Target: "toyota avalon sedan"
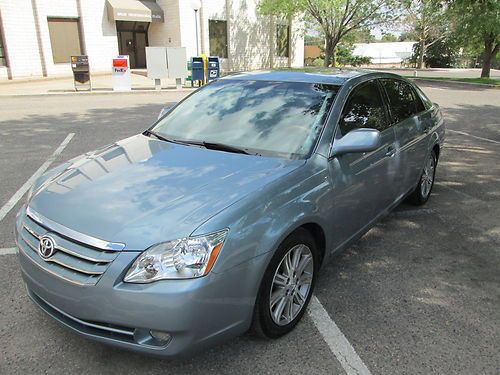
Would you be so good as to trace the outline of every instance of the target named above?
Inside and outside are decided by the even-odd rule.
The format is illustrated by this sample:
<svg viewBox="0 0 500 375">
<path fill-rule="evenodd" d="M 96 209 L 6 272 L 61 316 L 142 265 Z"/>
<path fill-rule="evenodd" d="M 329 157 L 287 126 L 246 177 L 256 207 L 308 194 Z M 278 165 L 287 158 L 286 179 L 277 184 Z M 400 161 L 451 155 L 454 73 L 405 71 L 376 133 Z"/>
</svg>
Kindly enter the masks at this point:
<svg viewBox="0 0 500 375">
<path fill-rule="evenodd" d="M 313 74 L 289 72 L 262 72 L 233 75 L 208 84 L 165 112 L 151 128 L 139 134 L 86 154 L 54 168 L 36 181 L 16 219 L 16 241 L 22 273 L 30 299 L 51 317 L 80 335 L 123 348 L 170 357 L 183 355 L 251 330 L 270 339 L 289 333 L 301 319 L 310 300 L 322 263 L 364 234 L 378 220 L 405 199 L 421 206 L 429 199 L 445 133 L 441 112 L 416 85 L 394 74 L 360 71 L 339 71 L 333 74 Z"/>
</svg>

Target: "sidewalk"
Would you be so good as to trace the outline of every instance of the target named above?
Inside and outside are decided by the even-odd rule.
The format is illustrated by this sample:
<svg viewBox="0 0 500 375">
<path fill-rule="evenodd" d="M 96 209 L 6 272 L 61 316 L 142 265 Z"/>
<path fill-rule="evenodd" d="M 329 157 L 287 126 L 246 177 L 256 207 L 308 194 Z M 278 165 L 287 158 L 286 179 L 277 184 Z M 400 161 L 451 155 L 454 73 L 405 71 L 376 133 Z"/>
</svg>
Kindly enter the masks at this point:
<svg viewBox="0 0 500 375">
<path fill-rule="evenodd" d="M 71 77 L 45 78 L 29 80 L 0 81 L 0 96 L 16 96 L 58 94 L 76 94 L 72 75 Z M 79 91 L 78 94 L 105 93 L 113 93 L 111 74 L 97 74 L 91 76 L 92 91 Z M 131 75 L 132 83 L 132 92 L 155 91 L 154 81 L 145 76 L 145 71 L 133 71 Z M 191 90 L 189 81 L 185 82 L 189 85 L 179 90 L 176 89 L 175 80 L 162 80 L 162 90 L 177 91 Z"/>
</svg>

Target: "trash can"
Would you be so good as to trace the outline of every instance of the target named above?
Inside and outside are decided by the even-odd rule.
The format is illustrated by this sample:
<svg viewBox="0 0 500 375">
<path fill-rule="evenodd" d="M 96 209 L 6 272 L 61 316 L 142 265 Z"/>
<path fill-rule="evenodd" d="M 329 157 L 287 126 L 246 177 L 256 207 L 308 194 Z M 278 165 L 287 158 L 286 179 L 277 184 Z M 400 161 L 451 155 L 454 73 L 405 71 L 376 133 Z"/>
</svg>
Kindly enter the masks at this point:
<svg viewBox="0 0 500 375">
<path fill-rule="evenodd" d="M 210 56 L 212 57 L 208 57 L 208 81 L 211 81 L 219 78 L 220 76 L 220 61 L 219 57 Z"/>
<path fill-rule="evenodd" d="M 71 65 L 74 78 L 74 83 L 75 91 L 90 91 L 91 89 L 90 72 L 89 68 L 88 55 L 79 55 L 77 56 L 71 56 Z"/>
<path fill-rule="evenodd" d="M 194 85 L 194 81 L 198 81 L 198 83 L 200 86 L 204 83 L 205 79 L 205 75 L 204 62 L 202 57 L 192 57 L 191 60 L 191 72 L 192 70 L 191 79 L 192 77 L 191 83 L 192 87 Z"/>
</svg>

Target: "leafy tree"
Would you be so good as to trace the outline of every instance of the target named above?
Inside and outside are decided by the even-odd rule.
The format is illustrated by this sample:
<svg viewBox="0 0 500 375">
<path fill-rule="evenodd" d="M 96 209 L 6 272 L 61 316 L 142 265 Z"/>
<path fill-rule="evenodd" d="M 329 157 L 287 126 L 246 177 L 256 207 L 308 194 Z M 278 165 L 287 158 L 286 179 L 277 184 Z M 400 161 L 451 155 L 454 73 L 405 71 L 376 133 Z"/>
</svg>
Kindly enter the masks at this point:
<svg viewBox="0 0 500 375">
<path fill-rule="evenodd" d="M 481 77 L 485 78 L 489 78 L 492 61 L 494 61 L 500 49 L 500 0 L 450 0 L 450 13 L 455 19 L 456 32 L 459 38 L 465 46 L 473 44 L 483 44 L 482 65 Z"/>
<path fill-rule="evenodd" d="M 354 49 L 354 45 L 346 43 L 339 43 L 337 53 L 337 62 L 342 66 L 349 65 L 355 67 L 365 65 L 371 64 L 371 59 L 370 57 L 354 55 L 353 53 Z"/>
<path fill-rule="evenodd" d="M 431 44 L 427 43 L 428 46 L 423 56 L 423 60 L 426 67 L 437 68 L 453 67 L 457 65 L 459 52 L 459 47 L 455 39 L 448 37 L 449 38 L 440 39 Z M 420 44 L 416 43 L 413 48 L 413 54 L 410 59 L 410 63 L 416 63 L 421 55 Z"/>
<path fill-rule="evenodd" d="M 354 30 L 345 37 L 344 40 L 348 40 L 352 42 L 353 43 L 369 43 L 374 42 L 376 41 L 376 37 L 372 34 L 370 29 L 365 27 L 355 30 Z"/>
<path fill-rule="evenodd" d="M 409 30 L 411 31 L 405 31 L 400 34 L 398 38 L 399 43 L 400 42 L 409 41 L 414 41 L 417 39 L 413 30 Z"/>
<path fill-rule="evenodd" d="M 398 41 L 398 37 L 395 35 L 391 33 L 386 33 L 382 35 L 381 40 L 383 42 L 396 42 Z"/>
<path fill-rule="evenodd" d="M 348 35 L 354 31 L 389 22 L 395 18 L 395 14 L 393 10 L 398 1 L 394 0 L 261 0 L 259 6 L 260 12 L 264 14 L 284 17 L 288 18 L 300 14 L 304 14 L 309 19 L 315 20 L 325 40 L 325 51 L 324 66 L 329 67 L 332 63 L 335 67 L 336 62 L 336 58 L 335 54 L 338 44 Z"/>
<path fill-rule="evenodd" d="M 450 22 L 450 18 L 446 11 L 447 9 L 444 3 L 440 0 L 403 0 L 404 8 L 404 24 L 408 25 L 410 29 L 410 35 L 415 38 L 419 45 L 418 50 L 419 54 L 416 63 L 418 69 L 423 68 L 426 50 L 434 44 L 447 37 L 451 31 Z"/>
</svg>

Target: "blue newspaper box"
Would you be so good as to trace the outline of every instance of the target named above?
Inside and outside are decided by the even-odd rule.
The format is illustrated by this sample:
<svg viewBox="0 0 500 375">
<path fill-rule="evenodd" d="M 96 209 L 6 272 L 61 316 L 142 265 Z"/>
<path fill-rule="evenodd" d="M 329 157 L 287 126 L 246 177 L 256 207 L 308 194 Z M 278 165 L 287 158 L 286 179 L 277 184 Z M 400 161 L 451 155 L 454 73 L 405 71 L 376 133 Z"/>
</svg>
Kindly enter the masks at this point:
<svg viewBox="0 0 500 375">
<path fill-rule="evenodd" d="M 219 57 L 215 57 L 211 56 L 213 57 L 208 57 L 208 62 L 207 66 L 208 74 L 208 81 L 211 81 L 216 79 L 220 77 L 220 61 Z"/>
<path fill-rule="evenodd" d="M 191 60 L 191 67 L 192 75 L 191 73 L 192 80 L 192 84 L 196 81 L 200 81 L 204 82 L 205 78 L 205 75 L 204 62 L 202 57 L 192 57 Z"/>
</svg>

